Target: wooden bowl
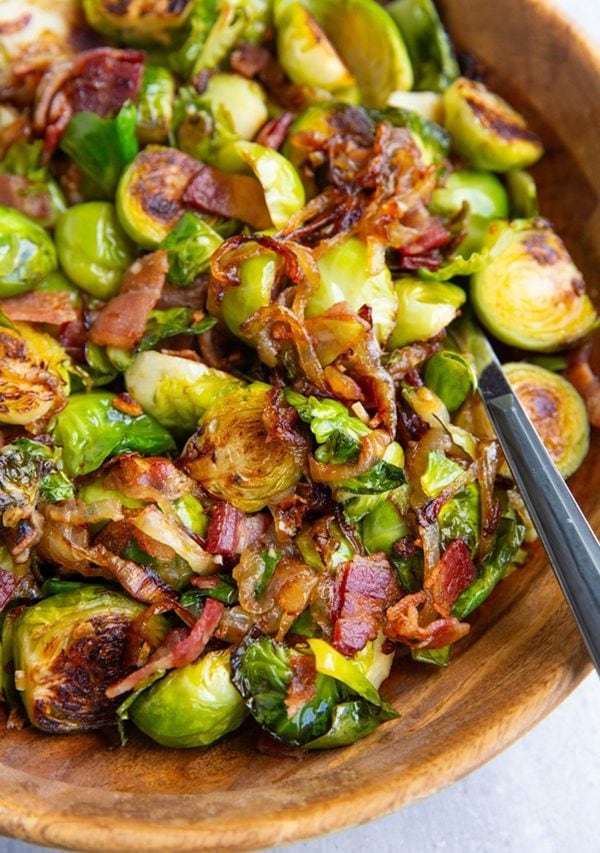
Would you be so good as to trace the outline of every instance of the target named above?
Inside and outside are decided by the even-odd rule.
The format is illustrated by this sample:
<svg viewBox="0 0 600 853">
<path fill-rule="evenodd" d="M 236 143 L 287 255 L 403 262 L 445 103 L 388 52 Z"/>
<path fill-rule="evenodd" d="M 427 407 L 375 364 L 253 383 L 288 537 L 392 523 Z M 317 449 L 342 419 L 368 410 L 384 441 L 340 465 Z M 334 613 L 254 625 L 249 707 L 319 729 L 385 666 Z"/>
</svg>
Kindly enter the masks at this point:
<svg viewBox="0 0 600 853">
<path fill-rule="evenodd" d="M 579 683 L 591 665 L 541 549 L 536 547 L 527 566 L 511 576 L 473 618 L 473 630 L 447 670 L 440 672 L 406 663 L 399 666 L 384 692 L 402 713 L 401 720 L 383 725 L 374 735 L 347 749 L 308 755 L 299 760 L 268 757 L 255 752 L 256 731 L 249 727 L 208 750 L 168 751 L 134 735 L 126 749 L 108 748 L 103 736 L 43 736 L 31 729 L 7 734 L 0 741 L 0 831 L 38 843 L 83 850 L 152 851 L 247 850 L 312 836 L 363 822 L 431 794 L 475 769 L 521 736 L 553 708 Z M 555 222 L 596 294 L 599 286 L 600 250 L 600 60 L 566 21 L 540 0 L 441 0 L 442 11 L 459 49 L 473 51 L 488 70 L 490 85 L 510 97 L 542 133 L 548 152 L 538 171 L 544 213 Z M 596 434 L 589 458 L 571 485 L 597 530 L 600 526 L 600 435 Z"/>
</svg>

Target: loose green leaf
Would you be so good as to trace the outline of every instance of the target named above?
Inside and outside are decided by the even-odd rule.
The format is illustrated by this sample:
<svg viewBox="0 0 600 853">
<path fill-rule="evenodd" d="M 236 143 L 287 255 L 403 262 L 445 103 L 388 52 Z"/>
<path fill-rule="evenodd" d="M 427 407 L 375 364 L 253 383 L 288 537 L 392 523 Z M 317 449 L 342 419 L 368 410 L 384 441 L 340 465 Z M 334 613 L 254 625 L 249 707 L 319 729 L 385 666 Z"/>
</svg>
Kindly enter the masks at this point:
<svg viewBox="0 0 600 853">
<path fill-rule="evenodd" d="M 210 263 L 210 258 L 223 241 L 222 237 L 203 220 L 188 210 L 160 246 L 168 250 L 169 274 L 169 279 L 173 284 L 184 287 L 191 285 L 198 275 L 207 271 Z"/>
<path fill-rule="evenodd" d="M 428 497 L 435 498 L 446 488 L 452 484 L 464 471 L 461 466 L 449 459 L 442 453 L 438 451 L 430 451 L 427 458 L 427 465 L 425 471 L 420 479 L 423 490 Z"/>
<path fill-rule="evenodd" d="M 169 309 L 151 311 L 142 339 L 136 348 L 136 352 L 142 352 L 152 348 L 163 339 L 182 334 L 198 335 L 213 327 L 217 320 L 212 317 L 205 317 L 195 323 L 193 309 L 175 307 Z"/>
<path fill-rule="evenodd" d="M 361 420 L 349 414 L 345 406 L 337 401 L 328 399 L 321 400 L 311 396 L 309 398 L 285 388 L 284 395 L 288 403 L 297 410 L 302 420 L 308 424 L 319 446 L 315 454 L 319 462 L 336 463 L 350 461 L 356 457 L 360 450 L 360 439 L 371 431 Z"/>
</svg>

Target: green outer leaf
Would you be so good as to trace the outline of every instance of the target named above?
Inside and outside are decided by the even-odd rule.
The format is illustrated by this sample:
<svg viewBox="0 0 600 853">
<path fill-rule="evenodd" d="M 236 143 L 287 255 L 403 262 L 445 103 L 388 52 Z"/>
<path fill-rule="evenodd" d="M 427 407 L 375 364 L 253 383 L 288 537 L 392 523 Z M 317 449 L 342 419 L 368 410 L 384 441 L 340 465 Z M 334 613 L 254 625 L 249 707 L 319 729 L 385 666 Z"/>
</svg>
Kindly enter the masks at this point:
<svg viewBox="0 0 600 853">
<path fill-rule="evenodd" d="M 264 569 L 255 589 L 255 596 L 258 597 L 264 593 L 274 573 L 282 553 L 270 549 L 261 552 L 260 555 L 264 565 Z"/>
<path fill-rule="evenodd" d="M 396 0 L 387 6 L 387 10 L 399 28 L 408 50 L 413 66 L 415 80 L 414 89 L 418 91 L 442 91 L 459 76 L 460 70 L 448 35 L 443 26 L 432 0 Z"/>
<path fill-rule="evenodd" d="M 368 735 L 382 723 L 390 719 L 386 712 L 361 699 L 338 704 L 334 709 L 331 726 L 327 733 L 314 740 L 304 744 L 304 748 L 312 750 L 347 746 Z"/>
<path fill-rule="evenodd" d="M 435 498 L 446 488 L 464 472 L 462 467 L 446 457 L 443 453 L 434 450 L 428 453 L 426 468 L 420 479 L 423 490 L 428 497 Z"/>
<path fill-rule="evenodd" d="M 477 379 L 472 364 L 462 354 L 449 350 L 441 350 L 433 355 L 427 362 L 423 377 L 426 385 L 442 400 L 449 412 L 454 412 L 460 407 L 471 391 L 477 387 Z"/>
<path fill-rule="evenodd" d="M 183 593 L 180 600 L 181 605 L 189 609 L 197 619 L 203 608 L 205 599 L 209 597 L 222 602 L 227 605 L 232 605 L 237 603 L 238 599 L 238 588 L 230 575 L 219 574 L 215 576 L 218 580 L 218 584 L 213 587 L 201 589 L 195 589 L 189 590 Z"/>
<path fill-rule="evenodd" d="M 168 249 L 169 275 L 169 281 L 176 285 L 184 287 L 191 285 L 197 276 L 208 270 L 210 263 L 210 258 L 223 241 L 222 237 L 203 220 L 189 210 L 182 217 L 162 243 L 160 247 Z"/>
<path fill-rule="evenodd" d="M 350 415 L 344 405 L 337 401 L 328 399 L 320 400 L 312 396 L 308 398 L 289 389 L 284 389 L 284 395 L 287 402 L 297 410 L 302 420 L 309 424 L 311 431 L 320 445 L 315 454 L 319 462 L 344 462 L 355 458 L 360 449 L 360 438 L 370 432 L 369 427 L 356 417 Z"/>
<path fill-rule="evenodd" d="M 136 348 L 136 352 L 142 352 L 152 348 L 163 339 L 182 334 L 189 334 L 198 335 L 212 328 L 218 321 L 213 317 L 206 317 L 197 322 L 193 322 L 194 309 L 175 307 L 164 310 L 155 310 L 151 312 L 142 339 Z"/>
</svg>

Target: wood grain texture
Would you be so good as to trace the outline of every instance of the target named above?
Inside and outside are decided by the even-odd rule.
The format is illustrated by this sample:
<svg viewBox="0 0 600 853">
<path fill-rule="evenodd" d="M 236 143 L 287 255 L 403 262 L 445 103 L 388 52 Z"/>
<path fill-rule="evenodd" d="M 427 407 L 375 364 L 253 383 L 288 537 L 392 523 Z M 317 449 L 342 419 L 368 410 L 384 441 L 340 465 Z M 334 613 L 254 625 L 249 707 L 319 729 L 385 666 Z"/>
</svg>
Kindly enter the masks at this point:
<svg viewBox="0 0 600 853">
<path fill-rule="evenodd" d="M 402 719 L 384 725 L 367 739 L 345 750 L 307 755 L 299 760 L 270 758 L 255 752 L 256 731 L 250 727 L 208 750 L 174 751 L 163 749 L 138 736 L 124 749 L 109 748 L 102 736 L 47 737 L 30 730 L 0 738 L 0 831 L 38 843 L 82 850 L 221 851 L 253 849 L 315 835 L 362 822 L 428 795 L 477 768 L 531 728 L 578 684 L 591 665 L 540 547 L 536 547 L 527 566 L 507 579 L 473 618 L 473 630 L 454 657 L 451 667 L 443 673 L 402 661 L 385 688 L 386 695 L 402 713 Z M 541 132 L 549 153 L 536 172 L 542 187 L 542 209 L 562 233 L 597 297 L 600 292 L 600 141 L 600 60 L 576 32 L 541 0 L 442 0 L 441 6 L 458 47 L 475 52 L 487 69 L 491 85 L 511 97 Z M 596 530 L 600 530 L 600 436 L 596 433 L 589 459 L 570 484 Z"/>
</svg>

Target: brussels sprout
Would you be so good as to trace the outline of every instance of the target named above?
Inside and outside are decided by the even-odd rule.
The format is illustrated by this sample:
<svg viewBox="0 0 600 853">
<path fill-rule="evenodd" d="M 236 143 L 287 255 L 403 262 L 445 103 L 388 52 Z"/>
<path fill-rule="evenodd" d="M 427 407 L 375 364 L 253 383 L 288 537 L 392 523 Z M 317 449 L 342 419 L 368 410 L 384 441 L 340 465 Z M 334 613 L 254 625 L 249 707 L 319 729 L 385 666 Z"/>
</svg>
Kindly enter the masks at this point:
<svg viewBox="0 0 600 853">
<path fill-rule="evenodd" d="M 345 67 L 356 80 L 366 106 L 381 107 L 386 105 L 389 96 L 393 91 L 412 89 L 413 73 L 407 50 L 396 26 L 387 13 L 373 0 L 303 0 L 302 4 L 324 32 Z M 289 0 L 284 0 L 276 5 L 276 22 L 281 20 L 289 6 Z"/>
<path fill-rule="evenodd" d="M 387 498 L 367 514 L 363 519 L 361 525 L 361 538 L 367 553 L 372 554 L 384 551 L 389 557 L 392 553 L 392 548 L 395 543 L 409 534 L 409 529 L 406 522 L 402 519 L 392 501 Z"/>
<path fill-rule="evenodd" d="M 0 423 L 15 425 L 28 425 L 48 417 L 64 406 L 68 387 L 68 376 L 66 368 L 70 360 L 60 345 L 50 336 L 37 331 L 25 324 L 11 324 L 11 328 L 0 326 Z"/>
<path fill-rule="evenodd" d="M 238 74 L 221 72 L 212 75 L 200 96 L 200 103 L 208 109 L 215 118 L 225 123 L 238 138 L 251 141 L 268 118 L 268 112 L 266 102 L 266 95 L 260 84 L 253 80 L 249 80 Z"/>
<path fill-rule="evenodd" d="M 510 203 L 510 212 L 512 217 L 521 218 L 532 218 L 537 217 L 539 212 L 536 183 L 533 177 L 529 172 L 519 169 L 514 169 L 506 173 L 505 177 Z"/>
<path fill-rule="evenodd" d="M 442 401 L 450 413 L 458 410 L 470 392 L 476 388 L 477 381 L 472 364 L 460 353 L 450 350 L 442 350 L 431 357 L 427 362 L 424 374 L 425 383 Z"/>
<path fill-rule="evenodd" d="M 197 662 L 171 672 L 143 692 L 128 709 L 129 717 L 139 729 L 161 745 L 177 748 L 187 748 L 207 746 L 240 726 L 247 713 L 243 700 L 231 681 L 230 657 L 232 653 L 228 650 L 209 652 Z"/>
<path fill-rule="evenodd" d="M 309 640 L 309 643 L 324 643 L 316 646 L 319 657 L 314 660 L 306 652 L 288 647 L 270 638 L 251 633 L 232 656 L 233 680 L 254 719 L 273 737 L 288 744 L 310 748 L 328 748 L 351 743 L 368 734 L 382 722 L 398 715 L 381 699 L 376 689 L 365 675 L 365 667 L 343 657 L 323 641 Z M 300 700 L 289 702 L 288 691 L 295 672 L 299 672 L 303 683 L 313 684 L 312 698 L 300 704 Z M 335 670 L 335 676 L 317 671 L 319 665 L 328 670 Z"/>
<path fill-rule="evenodd" d="M 0 206 L 0 298 L 12 297 L 31 290 L 57 268 L 56 252 L 49 236 L 42 227 L 25 215 L 9 207 Z"/>
<path fill-rule="evenodd" d="M 245 512 L 258 512 L 284 492 L 294 486 L 301 476 L 302 470 L 292 452 L 283 441 L 268 434 L 263 418 L 267 395 L 271 388 L 261 383 L 233 390 L 213 402 L 202 417 L 199 432 L 189 441 L 183 456 L 184 467 L 212 496 L 225 500 Z"/>
<path fill-rule="evenodd" d="M 286 3 L 276 20 L 277 32 L 277 50 L 279 61 L 290 79 L 296 84 L 318 88 L 331 92 L 353 86 L 355 81 L 324 32 L 306 8 L 299 2 Z"/>
<path fill-rule="evenodd" d="M 449 486 L 460 476 L 464 473 L 464 469 L 457 463 L 448 458 L 441 452 L 435 450 L 428 453 L 426 469 L 420 478 L 421 487 L 426 496 L 435 498 L 439 496 L 441 492 Z"/>
<path fill-rule="evenodd" d="M 285 389 L 284 393 L 286 401 L 297 410 L 302 420 L 308 424 L 319 446 L 315 454 L 318 461 L 326 463 L 338 463 L 350 461 L 356 457 L 360 450 L 360 438 L 370 433 L 370 428 L 359 419 L 351 415 L 342 403 L 329 399 L 308 398 L 290 389 Z"/>
<path fill-rule="evenodd" d="M 39 499 L 52 503 L 72 498 L 74 494 L 73 486 L 61 470 L 60 454 L 55 450 L 32 439 L 21 437 L 6 445 L 0 451 L 0 514 L 6 527 L 14 526 L 11 522 L 14 515 L 24 516 L 32 515 Z"/>
<path fill-rule="evenodd" d="M 175 81 L 170 71 L 164 67 L 145 64 L 141 89 L 138 97 L 137 110 L 137 131 L 139 139 L 142 144 L 158 144 L 167 142 L 173 118 L 173 104 L 175 96 Z"/>
<path fill-rule="evenodd" d="M 204 316 L 196 322 L 195 317 L 199 315 L 194 309 L 181 307 L 175 307 L 167 309 L 151 311 L 142 338 L 136 348 L 137 353 L 149 350 L 165 339 L 178 335 L 198 335 L 213 327 L 216 322 L 216 318 Z M 129 351 L 125 351 L 121 368 L 126 371 L 131 365 L 133 360 Z M 107 347 L 107 353 L 114 362 L 114 347 Z M 118 359 L 115 366 L 121 367 Z"/>
<path fill-rule="evenodd" d="M 384 343 L 394 328 L 398 306 L 398 301 L 388 268 L 382 260 L 377 269 L 373 269 L 366 243 L 355 236 L 335 245 L 322 254 L 318 262 L 321 279 L 321 285 L 307 304 L 306 317 L 314 317 L 323 313 L 335 304 L 345 300 L 356 312 L 365 304 L 371 308 L 375 334 L 379 341 Z"/>
<path fill-rule="evenodd" d="M 240 264 L 239 277 L 240 285 L 226 289 L 219 309 L 221 313 L 223 320 L 231 332 L 247 342 L 248 338 L 241 331 L 241 325 L 262 307 L 270 304 L 272 300 L 272 292 L 275 281 L 278 264 L 277 256 L 271 252 L 265 252 L 245 260 Z M 210 303 L 209 310 L 213 310 Z"/>
<path fill-rule="evenodd" d="M 89 179 L 84 194 L 85 198 L 112 198 L 116 186 L 123 169 L 134 159 L 139 149 L 136 132 L 137 110 L 133 104 L 127 103 L 114 118 L 104 118 L 92 112 L 79 112 L 72 116 L 60 140 L 60 147 L 79 167 Z"/>
<path fill-rule="evenodd" d="M 159 46 L 170 47 L 177 43 L 196 4 L 196 0 L 177 0 L 177 2 L 153 2 L 145 0 L 141 3 L 134 0 L 121 0 L 117 4 L 111 0 L 83 0 L 83 7 L 88 23 L 96 30 L 109 38 L 128 45 L 143 47 Z"/>
<path fill-rule="evenodd" d="M 156 421 L 146 414 L 135 416 L 126 414 L 113 406 L 114 395 L 100 391 L 72 395 L 66 408 L 57 416 L 54 437 L 57 444 L 63 448 L 63 462 L 66 473 L 71 477 L 78 476 L 94 471 L 110 456 L 129 451 L 142 453 L 146 455 L 159 454 L 176 449 L 171 435 Z"/>
<path fill-rule="evenodd" d="M 197 426 L 199 419 L 215 400 L 241 385 L 240 381 L 228 374 L 194 361 L 149 350 L 136 356 L 124 374 L 128 391 L 144 410 L 166 428 L 189 435 Z"/>
<path fill-rule="evenodd" d="M 542 220 L 517 220 L 511 224 L 503 223 L 491 223 L 485 247 L 489 249 L 488 259 L 482 270 L 474 275 L 471 282 L 471 298 L 479 318 L 486 328 L 503 342 L 528 350 L 551 351 L 569 346 L 586 335 L 592 330 L 597 318 L 592 302 L 585 292 L 585 285 L 565 246 L 549 225 Z"/>
<path fill-rule="evenodd" d="M 221 236 L 209 225 L 193 213 L 187 211 L 160 246 L 168 250 L 169 272 L 169 282 L 184 287 L 191 285 L 198 275 L 208 270 L 210 263 L 210 257 L 223 241 Z"/>
<path fill-rule="evenodd" d="M 0 163 L 0 174 L 15 176 L 14 191 L 20 203 L 13 205 L 22 212 L 33 217 L 38 224 L 46 228 L 54 226 L 56 220 L 66 207 L 64 196 L 58 184 L 52 178 L 49 168 L 40 162 L 43 155 L 43 140 L 30 141 L 18 140 L 11 144 Z M 10 188 L 11 179 L 7 179 Z M 32 203 L 30 208 L 29 202 L 30 198 Z"/>
<path fill-rule="evenodd" d="M 391 94 L 388 100 L 388 107 L 406 111 L 415 114 L 428 121 L 439 125 L 443 125 L 443 111 L 442 96 L 435 92 L 425 92 L 411 91 L 407 92 L 399 91 Z M 447 134 L 449 142 L 451 137 Z"/>
<path fill-rule="evenodd" d="M 343 505 L 345 520 L 351 524 L 355 524 L 368 514 L 372 513 L 378 505 L 383 503 L 405 483 L 405 477 L 403 469 L 404 461 L 404 453 L 401 446 L 396 442 L 391 442 L 383 453 L 383 458 L 370 469 L 360 476 L 341 481 L 334 491 L 334 499 Z"/>
<path fill-rule="evenodd" d="M 158 146 L 149 146 L 141 151 L 121 176 L 117 190 L 117 213 L 122 226 L 131 238 L 144 248 L 156 248 L 166 237 L 185 212 L 181 199 L 187 186 L 198 170 L 198 163 L 177 149 Z"/>
<path fill-rule="evenodd" d="M 538 136 L 528 128 L 522 116 L 500 97 L 492 93 L 482 84 L 460 76 L 444 93 L 445 125 L 451 134 L 456 151 L 465 157 L 474 168 L 499 172 L 529 167 L 543 155 L 542 144 Z"/>
<path fill-rule="evenodd" d="M 108 300 L 118 292 L 123 273 L 133 261 L 135 256 L 134 248 L 118 222 L 114 205 L 104 201 L 96 201 L 76 205 L 68 209 L 59 219 L 56 230 L 56 246 L 61 265 L 69 277 L 82 289 L 98 299 Z"/>
<path fill-rule="evenodd" d="M 398 26 L 406 45 L 412 63 L 415 79 L 414 86 L 416 90 L 442 92 L 460 75 L 459 67 L 449 37 L 442 24 L 434 4 L 432 0 L 394 0 L 386 9 Z"/>
<path fill-rule="evenodd" d="M 467 208 L 467 214 L 463 225 L 466 229 L 466 233 L 457 250 L 459 255 L 467 258 L 482 248 L 490 221 L 507 217 L 509 212 L 508 196 L 504 187 L 497 177 L 485 172 L 460 171 L 449 174 L 444 185 L 433 192 L 430 206 L 431 212 L 449 217 L 458 215 L 465 204 Z"/>
<path fill-rule="evenodd" d="M 299 176 L 292 164 L 284 157 L 276 151 L 252 142 L 240 141 L 233 144 L 234 150 L 252 170 L 264 189 L 266 204 L 273 224 L 277 229 L 285 226 L 292 215 L 303 207 L 305 200 L 304 188 Z"/>
<path fill-rule="evenodd" d="M 387 343 L 387 348 L 391 350 L 416 341 L 429 339 L 446 327 L 455 317 L 459 308 L 463 305 L 466 299 L 466 293 L 459 287 L 450 283 L 428 282 L 406 277 L 395 282 L 395 287 L 398 298 L 398 318 L 394 329 Z"/>
<path fill-rule="evenodd" d="M 105 692 L 109 685 L 123 677 L 127 671 L 123 661 L 126 639 L 132 621 L 144 612 L 145 607 L 122 593 L 94 585 L 63 592 L 41 601 L 23 612 L 16 621 L 14 631 L 15 682 L 31 723 L 44 731 L 62 733 L 91 731 L 116 722 L 116 702 L 107 699 Z M 153 615 L 151 628 L 158 643 L 167 630 L 163 617 Z"/>
<path fill-rule="evenodd" d="M 190 45 L 188 56 L 194 55 L 193 74 L 198 74 L 205 69 L 212 69 L 220 65 L 237 43 L 261 44 L 271 25 L 272 0 L 217 0 L 215 9 L 213 5 L 214 0 L 198 4 L 200 7 L 205 6 L 199 28 L 202 41 L 199 46 Z M 206 36 L 206 23 L 211 23 L 210 29 Z"/>
<path fill-rule="evenodd" d="M 572 475 L 579 467 L 585 458 L 589 448 L 589 424 L 585 403 L 572 385 L 560 375 L 535 365 L 524 362 L 515 362 L 504 365 L 504 370 L 508 379 L 561 474 L 566 478 Z"/>
<path fill-rule="evenodd" d="M 474 555 L 478 544 L 480 524 L 480 500 L 479 487 L 477 483 L 470 483 L 467 487 L 450 500 L 445 503 L 440 510 L 438 520 L 442 548 L 445 549 L 453 541 L 459 538 L 463 539 Z"/>
</svg>

